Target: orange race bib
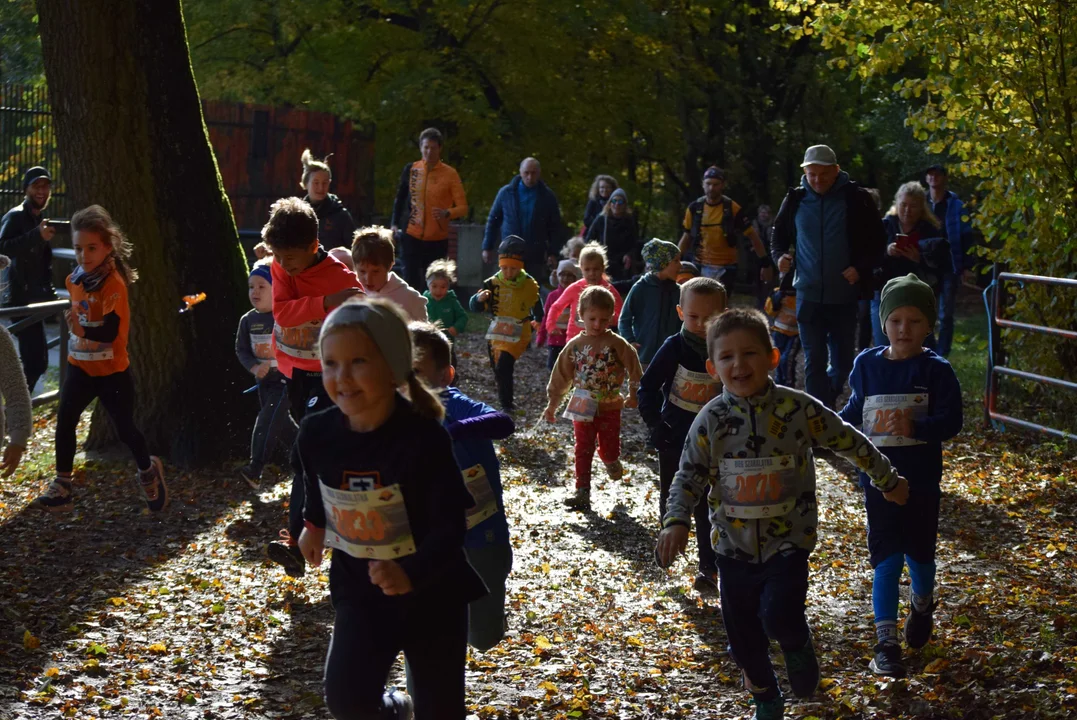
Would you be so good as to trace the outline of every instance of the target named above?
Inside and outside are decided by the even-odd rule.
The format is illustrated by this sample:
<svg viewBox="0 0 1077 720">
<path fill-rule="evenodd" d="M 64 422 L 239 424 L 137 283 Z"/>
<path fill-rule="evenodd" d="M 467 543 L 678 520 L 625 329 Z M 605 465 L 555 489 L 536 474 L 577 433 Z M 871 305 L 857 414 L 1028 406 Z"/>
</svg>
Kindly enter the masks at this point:
<svg viewBox="0 0 1077 720">
<path fill-rule="evenodd" d="M 697 413 L 711 400 L 719 394 L 721 387 L 720 383 L 707 373 L 690 371 L 679 365 L 670 388 L 669 399 L 670 403 L 690 412 Z"/>
<path fill-rule="evenodd" d="M 794 508 L 797 497 L 797 479 L 796 458 L 790 455 L 772 457 L 733 459 L 722 459 L 719 468 L 722 505 L 726 516 L 748 519 L 768 518 L 786 515 Z"/>
<path fill-rule="evenodd" d="M 521 322 L 514 318 L 502 316 L 498 316 L 493 319 L 489 327 L 485 336 L 487 340 L 511 343 L 519 342 L 522 338 L 523 330 L 523 326 Z"/>
<path fill-rule="evenodd" d="M 376 559 L 383 560 L 396 559 L 410 555 L 416 551 L 403 497 L 398 484 L 366 491 L 337 490 L 323 484 L 320 488 L 327 521 L 326 527 L 325 546 L 338 549 L 358 559 Z"/>
<path fill-rule="evenodd" d="M 876 395 L 865 397 L 863 412 L 863 432 L 876 447 L 895 447 L 924 444 L 921 440 L 892 433 L 886 428 L 893 417 L 902 415 L 913 421 L 927 417 L 929 395 L 925 393 L 912 394 Z"/>
<path fill-rule="evenodd" d="M 576 389 L 571 396 L 563 414 L 564 418 L 580 422 L 592 422 L 598 410 L 598 401 L 593 397 L 589 391 L 582 389 Z"/>
</svg>

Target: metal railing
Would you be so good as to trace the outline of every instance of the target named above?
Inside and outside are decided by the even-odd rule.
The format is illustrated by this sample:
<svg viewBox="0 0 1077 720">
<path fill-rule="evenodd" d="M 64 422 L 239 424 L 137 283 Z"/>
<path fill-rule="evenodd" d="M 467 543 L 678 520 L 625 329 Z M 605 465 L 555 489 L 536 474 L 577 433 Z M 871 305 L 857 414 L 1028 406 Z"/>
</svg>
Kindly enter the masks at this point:
<svg viewBox="0 0 1077 720">
<path fill-rule="evenodd" d="M 42 322 L 54 316 L 59 316 L 59 336 L 46 344 L 48 349 L 59 347 L 59 363 L 60 387 L 62 387 L 67 371 L 67 363 L 69 335 L 67 324 L 63 316 L 64 311 L 70 308 L 70 301 L 64 299 L 21 306 L 0 308 L 0 319 L 19 319 L 7 328 L 10 333 L 14 334 L 36 323 Z M 56 401 L 59 397 L 59 389 L 42 393 L 32 398 L 32 406 L 36 407 Z"/>
<path fill-rule="evenodd" d="M 1003 364 L 1005 360 L 1001 342 L 1001 328 L 1009 328 L 1022 331 L 1034 332 L 1077 341 L 1077 331 L 1020 322 L 1003 318 L 1001 314 L 1004 307 L 1004 282 L 1032 283 L 1077 289 L 1077 279 L 1051 277 L 1000 272 L 997 263 L 994 267 L 992 281 L 984 291 L 983 296 L 989 320 L 988 366 L 985 393 L 985 422 L 1003 431 L 1008 424 L 1045 433 L 1066 439 L 1077 441 L 1077 434 L 1001 413 L 997 409 L 999 376 L 1003 375 L 1046 384 L 1077 392 L 1077 383 L 1058 378 L 1038 374 L 1009 367 Z"/>
</svg>

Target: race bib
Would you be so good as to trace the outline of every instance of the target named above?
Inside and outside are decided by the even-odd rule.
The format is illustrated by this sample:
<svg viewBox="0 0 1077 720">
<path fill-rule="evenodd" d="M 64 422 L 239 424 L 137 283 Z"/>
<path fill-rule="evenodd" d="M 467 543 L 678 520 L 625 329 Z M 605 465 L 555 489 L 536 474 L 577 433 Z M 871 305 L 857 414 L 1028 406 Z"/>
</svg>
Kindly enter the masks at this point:
<svg viewBox="0 0 1077 720">
<path fill-rule="evenodd" d="M 323 484 L 320 488 L 327 521 L 326 525 L 325 546 L 338 549 L 357 559 L 372 559 L 383 560 L 398 559 L 415 553 L 416 549 L 403 497 L 398 484 L 366 491 L 342 490 L 333 489 Z"/>
<path fill-rule="evenodd" d="M 878 395 L 866 396 L 863 409 L 863 432 L 876 447 L 896 447 L 923 444 L 925 442 L 913 438 L 895 434 L 886 429 L 892 417 L 903 415 L 913 421 L 926 418 L 928 414 L 929 395 L 925 393 L 913 394 Z"/>
<path fill-rule="evenodd" d="M 799 330 L 795 310 L 788 307 L 783 303 L 779 312 L 778 316 L 775 321 L 775 327 L 787 333 L 798 334 Z"/>
<path fill-rule="evenodd" d="M 321 321 L 311 321 L 298 326 L 290 327 L 275 325 L 274 332 L 277 348 L 293 358 L 315 360 L 319 359 L 318 344 L 318 339 Z"/>
<path fill-rule="evenodd" d="M 776 517 L 786 515 L 794 508 L 797 497 L 797 479 L 796 458 L 791 455 L 772 457 L 735 459 L 723 459 L 719 465 L 721 498 L 725 514 L 729 517 L 752 519 Z"/>
<path fill-rule="evenodd" d="M 581 422 L 592 422 L 598 410 L 598 401 L 593 397 L 589 391 L 582 389 L 576 389 L 571 396 L 563 414 L 563 418 Z"/>
<path fill-rule="evenodd" d="M 682 366 L 678 366 L 671 387 L 668 400 L 674 405 L 690 412 L 697 413 L 712 399 L 717 396 L 720 391 L 720 383 L 705 372 L 697 372 L 688 370 Z"/>
<path fill-rule="evenodd" d="M 277 367 L 277 362 L 272 347 L 272 335 L 268 333 L 264 334 L 250 334 L 250 340 L 252 353 L 259 359 L 265 361 L 269 361 L 272 367 Z"/>
<path fill-rule="evenodd" d="M 555 322 L 556 329 L 563 331 L 567 331 L 569 323 L 570 308 L 566 308 Z"/>
<path fill-rule="evenodd" d="M 493 319 L 489 327 L 485 336 L 487 340 L 513 343 L 518 342 L 522 339 L 523 326 L 520 321 L 510 317 L 498 316 Z"/>
<path fill-rule="evenodd" d="M 484 469 L 481 465 L 477 464 L 463 471 L 464 482 L 475 503 L 473 507 L 467 510 L 466 522 L 469 530 L 498 512 L 499 510 L 494 492 Z"/>
</svg>

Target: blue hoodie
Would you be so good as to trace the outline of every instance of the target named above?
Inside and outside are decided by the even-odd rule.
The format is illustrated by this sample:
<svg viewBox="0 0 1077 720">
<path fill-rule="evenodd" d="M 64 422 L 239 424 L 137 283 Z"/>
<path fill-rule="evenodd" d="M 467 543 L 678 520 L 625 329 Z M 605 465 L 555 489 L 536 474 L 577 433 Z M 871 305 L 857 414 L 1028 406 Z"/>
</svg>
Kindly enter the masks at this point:
<svg viewBox="0 0 1077 720">
<path fill-rule="evenodd" d="M 847 236 L 846 201 L 845 194 L 849 180 L 849 174 L 842 171 L 829 191 L 821 196 L 811 188 L 805 175 L 800 181 L 805 193 L 795 216 L 796 234 L 796 268 L 794 284 L 799 299 L 824 304 L 843 304 L 856 302 L 858 298 L 858 287 L 849 284 L 842 274 L 852 264 Z"/>
</svg>

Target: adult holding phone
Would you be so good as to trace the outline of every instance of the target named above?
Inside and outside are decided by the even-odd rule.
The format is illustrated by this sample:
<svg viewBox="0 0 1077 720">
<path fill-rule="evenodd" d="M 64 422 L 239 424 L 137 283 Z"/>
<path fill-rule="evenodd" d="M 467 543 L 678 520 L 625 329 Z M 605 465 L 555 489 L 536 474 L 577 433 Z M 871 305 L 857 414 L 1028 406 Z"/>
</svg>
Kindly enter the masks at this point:
<svg viewBox="0 0 1077 720">
<path fill-rule="evenodd" d="M 0 221 L 0 253 L 9 256 L 12 262 L 9 272 L 10 295 L 7 305 L 18 306 L 55 300 L 56 296 L 52 283 L 52 249 L 50 243 L 56 230 L 43 215 L 51 195 L 52 178 L 45 167 L 35 166 L 26 171 L 23 178 L 24 201 L 7 212 Z M 43 321 L 31 325 L 16 333 L 23 370 L 31 395 L 39 379 L 45 372 L 48 362 L 48 352 Z"/>
</svg>

